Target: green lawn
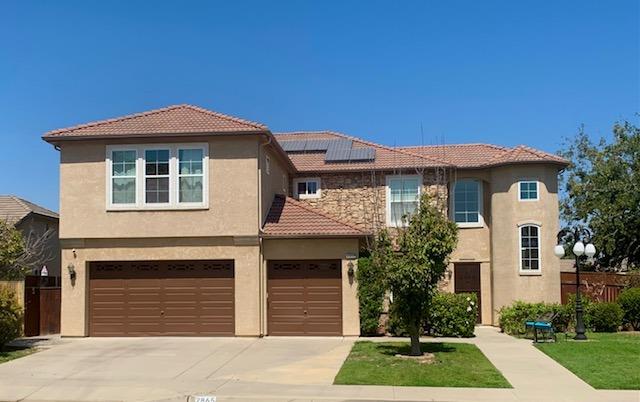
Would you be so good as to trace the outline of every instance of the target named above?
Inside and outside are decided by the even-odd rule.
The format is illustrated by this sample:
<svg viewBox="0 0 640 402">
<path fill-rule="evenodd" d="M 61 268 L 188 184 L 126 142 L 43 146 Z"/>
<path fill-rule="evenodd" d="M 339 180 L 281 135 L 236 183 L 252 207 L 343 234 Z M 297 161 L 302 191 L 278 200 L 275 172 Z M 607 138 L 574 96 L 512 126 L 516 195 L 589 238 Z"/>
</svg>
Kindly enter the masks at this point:
<svg viewBox="0 0 640 402">
<path fill-rule="evenodd" d="M 35 349 L 31 348 L 11 349 L 7 348 L 7 349 L 0 350 L 0 363 L 2 363 L 28 355 L 35 352 Z"/>
<path fill-rule="evenodd" d="M 640 389 L 640 333 L 629 333 L 622 332 L 618 333 L 587 333 L 588 341 L 575 341 L 558 334 L 558 343 L 535 344 L 539 349 L 595 388 L 600 389 L 627 389 L 631 390 Z"/>
<path fill-rule="evenodd" d="M 408 342 L 381 342 L 360 341 L 355 343 L 348 357 L 336 377 L 334 384 L 354 384 L 408 386 L 469 387 L 500 388 L 512 388 L 502 375 L 489 361 L 475 345 L 462 343 L 422 343 L 422 351 L 434 353 L 436 358 L 436 363 L 430 364 L 424 364 L 394 356 L 398 354 L 408 354 L 410 347 Z"/>
</svg>

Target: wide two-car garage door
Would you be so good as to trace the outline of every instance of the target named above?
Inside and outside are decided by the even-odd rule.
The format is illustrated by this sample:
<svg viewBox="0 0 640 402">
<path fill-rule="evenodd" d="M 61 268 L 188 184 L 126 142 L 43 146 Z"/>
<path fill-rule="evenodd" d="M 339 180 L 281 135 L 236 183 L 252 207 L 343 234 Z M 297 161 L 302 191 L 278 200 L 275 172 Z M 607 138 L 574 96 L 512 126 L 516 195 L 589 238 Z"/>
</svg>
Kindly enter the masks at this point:
<svg viewBox="0 0 640 402">
<path fill-rule="evenodd" d="M 268 331 L 269 335 L 342 335 L 342 293 L 341 260 L 300 261 L 268 261 Z"/>
<path fill-rule="evenodd" d="M 199 336 L 234 335 L 234 265 L 232 260 L 214 260 L 210 261 L 192 261 L 94 262 L 90 264 L 89 315 L 90 319 L 89 330 L 90 336 Z"/>
</svg>

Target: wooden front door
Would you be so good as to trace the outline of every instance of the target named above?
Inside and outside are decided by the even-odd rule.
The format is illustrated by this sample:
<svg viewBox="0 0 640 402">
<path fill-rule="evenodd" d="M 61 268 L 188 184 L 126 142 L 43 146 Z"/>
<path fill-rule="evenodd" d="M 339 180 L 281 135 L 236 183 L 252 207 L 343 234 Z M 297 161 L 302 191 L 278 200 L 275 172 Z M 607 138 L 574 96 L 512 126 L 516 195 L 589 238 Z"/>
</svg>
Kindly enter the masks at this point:
<svg viewBox="0 0 640 402">
<path fill-rule="evenodd" d="M 294 261 L 269 261 L 268 268 L 268 335 L 342 335 L 342 297 L 341 260 L 316 260 L 312 261 L 296 260 Z"/>
<path fill-rule="evenodd" d="M 454 281 L 455 293 L 474 293 L 477 295 L 478 305 L 478 309 L 477 324 L 482 322 L 481 296 L 480 275 L 480 263 L 454 263 Z"/>
</svg>

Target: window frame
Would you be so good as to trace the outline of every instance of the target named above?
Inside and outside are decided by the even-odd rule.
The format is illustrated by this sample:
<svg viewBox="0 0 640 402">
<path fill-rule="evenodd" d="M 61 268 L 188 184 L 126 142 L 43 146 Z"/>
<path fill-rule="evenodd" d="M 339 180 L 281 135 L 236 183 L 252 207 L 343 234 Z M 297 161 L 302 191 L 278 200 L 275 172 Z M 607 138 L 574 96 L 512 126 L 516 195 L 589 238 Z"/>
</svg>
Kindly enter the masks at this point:
<svg viewBox="0 0 640 402">
<path fill-rule="evenodd" d="M 299 178 L 295 178 L 293 181 L 293 193 L 295 198 L 300 199 L 316 199 L 321 198 L 321 179 L 318 177 L 303 177 Z M 317 190 L 315 194 L 298 194 L 298 184 L 302 182 L 315 182 Z"/>
<path fill-rule="evenodd" d="M 450 208 L 450 219 L 460 228 L 481 228 L 485 226 L 484 213 L 484 201 L 483 197 L 484 193 L 483 187 L 483 182 L 481 179 L 473 178 L 459 178 L 453 182 L 451 187 Z M 458 182 L 470 182 L 470 181 L 478 184 L 478 222 L 455 222 L 455 187 Z"/>
<path fill-rule="evenodd" d="M 265 171 L 266 175 L 270 175 L 271 173 L 271 159 L 269 155 L 267 153 L 265 156 Z"/>
<path fill-rule="evenodd" d="M 141 148 L 142 153 L 137 157 L 141 160 L 142 170 L 142 195 L 141 204 L 149 208 L 157 208 L 172 206 L 172 194 L 171 190 L 172 170 L 172 152 L 170 148 L 166 147 L 153 147 L 145 146 Z M 169 175 L 162 175 L 148 176 L 146 173 L 146 151 L 161 151 L 164 150 L 169 150 Z M 148 203 L 146 197 L 146 178 L 168 178 L 168 186 L 169 200 L 165 203 Z"/>
<path fill-rule="evenodd" d="M 518 181 L 517 187 L 518 201 L 527 202 L 532 202 L 539 201 L 540 197 L 540 183 L 537 179 L 527 178 L 523 178 Z M 522 193 L 521 186 L 524 183 L 536 183 L 536 198 L 532 198 L 526 199 L 521 198 Z"/>
<path fill-rule="evenodd" d="M 542 275 L 542 233 L 542 229 L 540 224 L 530 222 L 525 223 L 517 225 L 518 235 L 518 257 L 519 275 L 530 275 L 534 276 L 538 275 Z M 538 252 L 538 268 L 534 270 L 532 269 L 523 269 L 522 261 L 523 259 L 522 234 L 522 229 L 525 227 L 536 227 L 538 231 L 538 236 L 537 234 L 538 242 L 537 250 Z"/>
<path fill-rule="evenodd" d="M 399 225 L 392 221 L 391 212 L 391 191 L 390 184 L 391 180 L 402 179 L 417 179 L 418 183 L 418 204 L 419 204 L 423 189 L 423 176 L 416 174 L 408 174 L 404 175 L 400 174 L 401 175 L 387 175 L 385 178 L 385 196 L 386 200 L 385 204 L 386 216 L 386 221 L 387 227 L 400 228 L 407 227 L 407 223 Z"/>
<path fill-rule="evenodd" d="M 150 143 L 148 144 L 114 145 L 107 145 L 105 154 L 106 178 L 106 211 L 186 210 L 209 209 L 209 143 Z M 203 193 L 202 202 L 192 203 L 179 202 L 178 159 L 178 152 L 182 149 L 201 149 L 203 153 Z M 112 199 L 112 155 L 113 151 L 136 151 L 136 202 L 132 204 L 113 204 Z M 170 151 L 169 166 L 169 203 L 146 203 L 146 181 L 145 150 L 165 150 Z"/>
</svg>

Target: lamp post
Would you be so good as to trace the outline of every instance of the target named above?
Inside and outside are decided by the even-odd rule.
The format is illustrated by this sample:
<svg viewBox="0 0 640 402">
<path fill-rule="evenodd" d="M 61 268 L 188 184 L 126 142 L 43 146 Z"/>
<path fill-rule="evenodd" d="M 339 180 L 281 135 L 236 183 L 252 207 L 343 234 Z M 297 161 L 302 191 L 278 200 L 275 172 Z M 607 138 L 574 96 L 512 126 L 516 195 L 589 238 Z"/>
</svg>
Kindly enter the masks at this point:
<svg viewBox="0 0 640 402">
<path fill-rule="evenodd" d="M 575 242 L 572 250 L 575 258 L 576 282 L 576 303 L 575 307 L 576 315 L 576 333 L 575 340 L 587 340 L 583 317 L 584 310 L 581 299 L 580 286 L 580 258 L 583 254 L 590 258 L 596 255 L 596 247 L 590 242 L 591 234 L 587 228 L 576 228 L 572 231 L 567 229 L 561 230 L 558 234 L 558 245 L 555 246 L 554 253 L 558 258 L 562 258 L 565 254 L 564 247 L 561 243 L 563 238 L 567 237 L 567 235 L 571 235 L 571 241 Z M 585 247 L 585 242 L 587 243 Z"/>
</svg>

